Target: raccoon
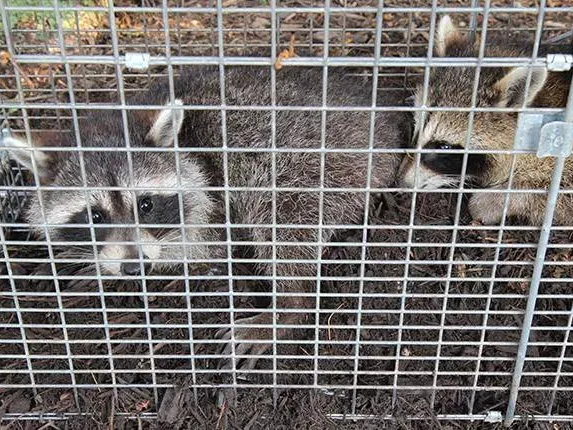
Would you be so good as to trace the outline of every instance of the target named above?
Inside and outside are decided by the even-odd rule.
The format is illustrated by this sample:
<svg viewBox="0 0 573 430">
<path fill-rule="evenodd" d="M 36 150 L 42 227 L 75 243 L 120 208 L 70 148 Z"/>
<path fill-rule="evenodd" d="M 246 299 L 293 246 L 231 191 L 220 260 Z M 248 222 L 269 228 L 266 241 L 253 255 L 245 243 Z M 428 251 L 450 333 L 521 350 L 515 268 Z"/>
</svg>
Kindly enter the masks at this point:
<svg viewBox="0 0 573 430">
<path fill-rule="evenodd" d="M 270 68 L 247 66 L 225 67 L 223 92 L 218 68 L 199 66 L 184 69 L 174 85 L 175 101 L 170 105 L 168 82 L 159 80 L 146 92 L 128 101 L 129 105 L 164 106 L 155 110 L 135 109 L 126 111 L 132 160 L 128 162 L 122 115 L 114 110 L 88 111 L 79 128 L 84 168 L 77 152 L 60 150 L 79 145 L 73 134 L 53 133 L 43 135 L 31 142 L 13 137 L 5 141 L 15 159 L 28 168 L 35 167 L 42 185 L 52 186 L 33 198 L 25 218 L 34 225 L 49 224 L 46 233 L 54 240 L 87 241 L 87 249 L 94 249 L 88 222 L 93 222 L 100 268 L 105 274 L 137 276 L 172 267 L 176 260 L 228 258 L 226 242 L 245 237 L 254 244 L 252 252 L 257 260 L 256 273 L 277 276 L 276 287 L 280 294 L 276 300 L 276 320 L 283 324 L 298 325 L 306 319 L 304 313 L 280 312 L 284 309 L 314 308 L 315 299 L 293 294 L 312 292 L 320 250 L 333 234 L 332 225 L 363 224 L 367 187 L 385 187 L 394 180 L 401 160 L 397 153 L 369 152 L 372 113 L 362 110 L 331 110 L 326 113 L 326 130 L 322 140 L 323 73 L 321 68 L 287 68 L 276 73 L 276 92 L 272 91 Z M 332 68 L 328 71 L 326 104 L 330 107 L 369 107 L 373 104 L 371 78 L 349 75 L 347 70 Z M 374 148 L 405 148 L 410 120 L 405 113 L 376 113 L 373 121 Z M 267 311 L 237 322 L 234 332 L 237 354 L 262 354 L 271 344 L 250 342 L 254 339 L 272 339 L 272 330 L 252 327 L 248 324 L 272 324 L 274 314 Z M 225 230 L 210 225 L 230 223 L 231 238 Z M 232 330 L 224 328 L 218 336 L 230 340 Z M 377 104 L 396 103 L 379 94 Z M 324 186 L 322 205 L 318 192 L 306 190 L 320 187 Z M 271 246 L 274 223 L 279 225 L 274 234 L 278 246 Z M 255 359 L 245 361 L 242 367 L 254 367 Z M 57 187 L 81 187 L 88 186 L 79 190 L 64 190 Z M 279 328 L 278 337 L 284 337 L 288 331 Z M 45 146 L 59 147 L 60 151 L 48 151 Z M 323 147 L 337 151 L 320 154 Z M 267 261 L 277 260 L 275 270 Z M 233 229 L 233 223 L 247 226 Z M 146 264 L 138 260 L 140 251 Z M 179 167 L 176 163 L 176 150 L 179 154 Z M 139 229 L 133 226 L 137 215 Z M 205 244 L 219 241 L 221 246 Z M 276 105 L 275 113 L 267 107 Z M 177 149 L 173 149 L 177 135 Z"/>
<path fill-rule="evenodd" d="M 426 113 L 423 125 L 421 121 L 422 115 L 418 113 L 415 120 L 414 144 L 424 149 L 436 149 L 436 153 L 424 153 L 420 155 L 420 169 L 416 172 L 416 162 L 414 157 L 405 157 L 400 167 L 399 176 L 402 186 L 435 189 L 458 185 L 461 179 L 463 156 L 460 152 L 448 154 L 448 150 L 466 148 L 469 113 L 437 111 Z M 548 73 L 544 68 L 533 68 L 529 90 L 525 95 L 528 67 L 519 67 L 510 69 L 483 67 L 480 74 L 476 106 L 481 107 L 519 108 L 523 106 L 560 108 L 566 105 L 572 73 Z M 453 67 L 434 68 L 431 72 L 426 104 L 430 107 L 471 107 L 475 75 L 475 68 Z M 512 149 L 517 125 L 517 113 L 479 112 L 474 115 L 472 131 L 469 141 L 470 149 Z M 504 154 L 473 153 L 467 156 L 466 177 L 470 185 L 495 190 L 508 190 L 513 156 Z M 554 160 L 549 158 L 540 158 L 532 154 L 517 155 L 512 185 L 512 189 L 545 189 L 549 187 Z M 478 55 L 479 43 L 474 44 L 457 29 L 447 14 L 439 22 L 436 40 L 436 55 L 443 57 L 474 57 Z M 486 224 L 496 224 L 501 221 L 505 202 L 505 193 L 474 193 L 469 199 L 469 210 L 474 221 Z M 542 224 L 546 202 L 545 194 L 510 193 L 507 215 L 520 217 L 529 224 Z M 507 42 L 491 40 L 484 49 L 487 57 L 525 57 L 529 55 L 524 45 L 522 49 L 509 47 Z M 573 197 L 564 194 L 559 199 L 555 214 L 555 222 L 561 224 L 573 222 Z M 568 159 L 561 186 L 565 188 L 573 188 L 573 159 Z M 422 88 L 419 87 L 415 97 L 417 106 L 422 106 Z"/>
</svg>

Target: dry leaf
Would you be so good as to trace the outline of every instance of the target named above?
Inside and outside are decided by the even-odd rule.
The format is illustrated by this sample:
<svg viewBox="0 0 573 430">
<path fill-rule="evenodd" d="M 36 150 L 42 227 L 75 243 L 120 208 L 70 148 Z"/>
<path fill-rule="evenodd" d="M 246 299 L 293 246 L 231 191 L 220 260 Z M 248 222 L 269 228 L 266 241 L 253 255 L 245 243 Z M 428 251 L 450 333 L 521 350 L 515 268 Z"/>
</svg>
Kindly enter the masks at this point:
<svg viewBox="0 0 573 430">
<path fill-rule="evenodd" d="M 276 61 L 274 66 L 276 70 L 279 70 L 283 68 L 282 61 L 285 59 L 296 57 L 294 45 L 295 40 L 295 36 L 293 35 L 292 34 L 289 44 L 289 48 L 282 51 L 279 55 Z"/>
<path fill-rule="evenodd" d="M 7 66 L 9 63 L 10 65 L 11 59 L 10 55 L 8 52 L 3 50 L 4 51 L 0 51 L 0 66 Z"/>
</svg>

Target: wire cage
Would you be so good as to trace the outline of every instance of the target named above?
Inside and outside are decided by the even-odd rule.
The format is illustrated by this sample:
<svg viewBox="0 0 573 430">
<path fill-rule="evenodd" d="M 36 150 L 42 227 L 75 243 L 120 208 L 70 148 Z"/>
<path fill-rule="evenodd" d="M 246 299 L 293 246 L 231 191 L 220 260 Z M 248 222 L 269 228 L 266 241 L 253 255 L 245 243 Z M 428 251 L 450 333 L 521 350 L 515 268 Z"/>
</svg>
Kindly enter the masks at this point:
<svg viewBox="0 0 573 430">
<path fill-rule="evenodd" d="M 573 7 L 568 0 L 380 0 L 376 1 L 318 0 L 0 0 L 0 103 L 3 118 L 0 176 L 0 421 L 9 428 L 66 428 L 176 428 L 355 427 L 401 424 L 415 429 L 448 422 L 468 428 L 485 423 L 567 427 L 573 420 L 573 338 L 572 205 L 568 203 L 573 97 L 568 95 L 573 48 Z M 540 70 L 561 74 L 560 103 L 521 103 L 485 106 L 479 94 L 489 70 L 511 71 L 521 68 L 525 92 L 536 90 Z M 459 164 L 461 179 L 434 187 L 402 184 L 404 160 L 410 160 L 413 178 L 425 175 L 432 160 Z M 476 159 L 485 172 L 493 159 L 505 161 L 508 183 L 485 186 L 468 181 Z M 448 35 L 441 25 L 446 14 L 456 26 L 455 34 L 478 46 L 470 55 L 451 55 L 443 46 Z M 456 145 L 425 145 L 429 126 L 446 135 L 457 126 L 445 114 L 464 118 L 463 133 L 453 134 Z M 445 95 L 471 94 L 465 106 L 455 97 L 439 100 L 438 76 L 462 69 L 472 78 L 446 86 Z M 471 204 L 486 212 L 501 211 L 494 223 L 476 222 Z M 544 162 L 538 188 L 520 179 L 536 170 Z M 485 199 L 493 186 L 502 197 L 496 210 Z M 519 192 L 529 194 L 528 206 L 512 209 Z M 509 119 L 508 133 L 494 124 L 497 114 Z M 147 211 L 163 211 L 159 222 L 146 222 Z M 251 343 L 242 338 L 244 328 L 256 327 Z M 193 229 L 211 229 L 214 235 L 195 237 Z M 169 145 L 148 143 L 149 138 L 173 140 Z M 132 215 L 113 218 L 120 205 Z M 170 259 L 167 269 L 155 270 L 163 258 Z M 185 249 L 177 255 L 163 250 L 169 246 Z M 483 146 L 490 137 L 504 147 Z M 87 236 L 65 235 L 80 227 Z M 204 209 L 218 216 L 201 218 Z M 112 165 L 120 152 L 124 162 Z"/>
</svg>

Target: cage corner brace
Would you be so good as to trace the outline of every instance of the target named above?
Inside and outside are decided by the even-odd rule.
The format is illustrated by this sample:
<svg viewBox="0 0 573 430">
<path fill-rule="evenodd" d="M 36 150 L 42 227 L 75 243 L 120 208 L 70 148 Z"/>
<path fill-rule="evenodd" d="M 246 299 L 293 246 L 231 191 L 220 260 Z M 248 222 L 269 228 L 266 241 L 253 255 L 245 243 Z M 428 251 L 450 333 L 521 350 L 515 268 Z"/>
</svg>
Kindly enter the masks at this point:
<svg viewBox="0 0 573 430">
<path fill-rule="evenodd" d="M 522 112 L 519 114 L 515 140 L 515 149 L 536 152 L 538 157 L 567 157 L 571 155 L 573 148 L 573 124 L 564 121 L 565 116 L 564 112 L 552 113 Z M 554 72 L 561 72 L 569 70 L 573 67 L 573 56 L 562 54 L 552 54 L 547 56 L 547 70 Z"/>
</svg>

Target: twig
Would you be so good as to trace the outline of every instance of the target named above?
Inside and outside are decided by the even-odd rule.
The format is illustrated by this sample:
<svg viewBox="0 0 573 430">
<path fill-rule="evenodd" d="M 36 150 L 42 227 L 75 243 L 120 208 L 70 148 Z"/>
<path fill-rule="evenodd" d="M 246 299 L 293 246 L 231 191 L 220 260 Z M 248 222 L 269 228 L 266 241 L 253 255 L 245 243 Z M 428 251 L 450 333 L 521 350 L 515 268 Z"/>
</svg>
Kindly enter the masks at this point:
<svg viewBox="0 0 573 430">
<path fill-rule="evenodd" d="M 337 307 L 335 311 L 330 314 L 327 320 L 328 330 L 328 337 L 330 341 L 331 339 L 331 320 L 335 313 L 339 310 L 344 306 L 345 306 L 345 302 L 343 302 Z"/>
<path fill-rule="evenodd" d="M 221 410 L 216 424 L 216 428 L 219 429 L 221 427 L 219 427 L 222 420 L 224 414 L 226 410 L 226 406 L 227 402 L 225 401 L 224 401 L 221 407 Z"/>
<path fill-rule="evenodd" d="M 114 430 L 114 426 L 115 406 L 115 395 L 114 393 L 111 397 L 111 403 L 109 421 L 109 428 L 110 430 Z"/>
</svg>

